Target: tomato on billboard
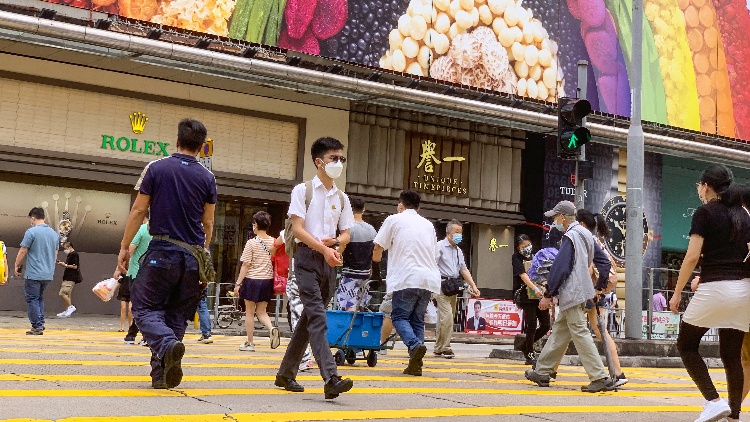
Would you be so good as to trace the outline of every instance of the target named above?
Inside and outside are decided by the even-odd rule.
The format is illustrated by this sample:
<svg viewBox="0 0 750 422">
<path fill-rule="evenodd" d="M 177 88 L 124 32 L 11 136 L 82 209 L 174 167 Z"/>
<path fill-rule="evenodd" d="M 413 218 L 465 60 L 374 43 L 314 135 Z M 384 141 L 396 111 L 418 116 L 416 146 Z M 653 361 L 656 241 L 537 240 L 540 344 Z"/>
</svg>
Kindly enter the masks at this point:
<svg viewBox="0 0 750 422">
<path fill-rule="evenodd" d="M 472 334 L 485 334 L 511 336 L 522 333 L 523 311 L 517 307 L 512 301 L 488 299 L 476 299 L 470 298 L 467 302 L 465 332 Z"/>
<path fill-rule="evenodd" d="M 315 55 L 502 92 L 543 101 L 555 102 L 558 97 L 575 95 L 578 60 L 589 61 L 588 98 L 595 110 L 622 116 L 630 116 L 631 35 L 632 31 L 631 0 L 48 0 L 77 7 L 90 8 L 139 20 L 274 46 Z M 743 62 L 750 52 L 750 14 L 745 0 L 644 0 L 643 45 L 643 120 L 711 133 L 750 140 L 750 67 Z"/>
</svg>

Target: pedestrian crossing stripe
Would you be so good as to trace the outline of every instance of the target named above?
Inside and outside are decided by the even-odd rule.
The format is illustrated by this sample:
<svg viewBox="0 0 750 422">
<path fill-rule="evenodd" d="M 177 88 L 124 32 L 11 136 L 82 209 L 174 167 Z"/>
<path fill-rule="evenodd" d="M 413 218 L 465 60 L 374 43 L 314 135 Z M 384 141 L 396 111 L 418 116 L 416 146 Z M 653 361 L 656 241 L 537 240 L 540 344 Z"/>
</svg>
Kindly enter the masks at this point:
<svg viewBox="0 0 750 422">
<path fill-rule="evenodd" d="M 147 375 L 61 375 L 39 374 L 0 374 L 0 381 L 29 382 L 39 381 L 56 382 L 139 382 L 148 383 L 152 379 Z M 275 375 L 185 375 L 182 382 L 208 382 L 231 381 L 266 382 L 271 382 L 275 380 Z M 368 375 L 346 375 L 354 381 L 389 382 L 428 383 L 435 382 L 451 382 L 451 378 L 421 377 L 406 377 L 399 375 L 390 376 Z M 674 383 L 643 383 L 629 382 L 627 388 L 642 388 L 653 389 L 684 388 L 690 385 Z M 486 383 L 524 385 L 532 385 L 526 380 L 514 380 L 490 378 L 479 380 L 463 380 L 462 383 Z M 582 386 L 587 385 L 589 381 L 566 381 L 558 379 L 553 385 L 558 386 Z M 316 375 L 299 375 L 296 379 L 300 381 L 320 381 L 320 377 Z M 726 382 L 716 380 L 715 384 L 721 391 L 726 390 Z"/>
<path fill-rule="evenodd" d="M 311 421 L 336 421 L 386 419 L 421 419 L 445 417 L 472 417 L 513 415 L 568 414 L 584 414 L 588 416 L 599 413 L 674 413 L 699 412 L 703 409 L 698 406 L 610 406 L 514 406 L 492 407 L 436 408 L 379 410 L 348 410 L 271 413 L 239 413 L 188 415 L 130 416 L 110 417 L 75 417 L 52 420 L 42 419 L 8 419 L 0 422 L 163 422 L 171 421 L 188 422 L 224 422 L 231 420 L 238 422 L 276 422 Z"/>
<path fill-rule="evenodd" d="M 14 381 L 27 382 L 38 381 L 61 382 L 151 382 L 151 377 L 147 375 L 60 375 L 38 374 L 0 374 L 0 381 Z M 271 382 L 275 381 L 275 375 L 186 375 L 182 377 L 183 382 L 237 381 L 258 381 Z M 451 378 L 389 376 L 367 375 L 348 375 L 347 377 L 355 381 L 407 382 L 414 383 L 449 382 Z M 322 381 L 319 375 L 300 375 L 295 378 L 299 381 Z"/>
<path fill-rule="evenodd" d="M 308 394 L 323 395 L 323 388 L 311 388 L 307 387 L 303 393 L 293 393 L 277 388 L 225 388 L 203 389 L 185 389 L 181 388 L 169 390 L 147 389 L 73 389 L 69 390 L 57 389 L 35 389 L 31 390 L 15 389 L 0 390 L 0 397 L 191 397 L 261 395 L 299 395 Z M 579 390 L 541 389 L 524 390 L 502 389 L 472 388 L 443 388 L 429 387 L 425 388 L 415 387 L 404 388 L 382 387 L 354 387 L 347 395 L 363 394 L 367 395 L 408 394 L 453 394 L 480 395 L 553 396 L 604 396 L 627 397 L 700 397 L 698 390 L 682 391 L 663 390 L 659 391 L 644 391 L 622 390 L 616 392 L 586 393 Z"/>
</svg>

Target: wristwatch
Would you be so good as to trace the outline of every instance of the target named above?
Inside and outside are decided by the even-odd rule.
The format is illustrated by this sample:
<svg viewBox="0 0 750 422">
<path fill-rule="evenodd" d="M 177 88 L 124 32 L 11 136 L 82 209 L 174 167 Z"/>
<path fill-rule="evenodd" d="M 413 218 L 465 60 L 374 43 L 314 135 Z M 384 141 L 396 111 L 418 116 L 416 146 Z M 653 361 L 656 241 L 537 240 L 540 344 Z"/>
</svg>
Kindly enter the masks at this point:
<svg viewBox="0 0 750 422">
<path fill-rule="evenodd" d="M 335 240 L 336 240 L 334 244 L 331 246 L 334 248 L 338 248 L 336 247 L 340 246 L 340 242 L 337 237 Z"/>
<path fill-rule="evenodd" d="M 552 295 L 548 292 L 544 292 L 544 293 L 543 297 L 546 298 L 551 299 L 552 297 Z"/>
</svg>

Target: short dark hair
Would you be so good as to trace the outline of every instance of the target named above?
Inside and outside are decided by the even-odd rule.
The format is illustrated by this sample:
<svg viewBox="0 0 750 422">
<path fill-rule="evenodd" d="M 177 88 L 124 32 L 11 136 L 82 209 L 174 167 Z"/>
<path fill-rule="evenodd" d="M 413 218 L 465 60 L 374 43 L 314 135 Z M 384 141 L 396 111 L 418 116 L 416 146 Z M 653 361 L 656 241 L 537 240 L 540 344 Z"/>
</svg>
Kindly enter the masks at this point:
<svg viewBox="0 0 750 422">
<path fill-rule="evenodd" d="M 270 227 L 271 223 L 271 218 L 270 214 L 264 211 L 258 211 L 253 216 L 253 221 L 257 226 L 258 230 L 266 230 Z"/>
<path fill-rule="evenodd" d="M 62 248 L 72 247 L 73 247 L 73 246 L 72 242 L 68 241 L 64 242 L 62 246 L 64 247 Z"/>
<path fill-rule="evenodd" d="M 457 219 L 453 219 L 449 221 L 446 226 L 446 233 L 450 232 L 451 226 L 463 227 L 462 223 L 458 220 Z"/>
<path fill-rule="evenodd" d="M 349 196 L 351 206 L 354 213 L 361 213 L 364 211 L 365 207 L 365 202 L 363 198 L 356 196 L 351 196 L 350 198 Z"/>
<path fill-rule="evenodd" d="M 403 207 L 407 209 L 418 209 L 420 205 L 421 199 L 419 193 L 409 190 L 403 190 L 399 196 L 399 200 Z"/>
<path fill-rule="evenodd" d="M 37 207 L 33 207 L 29 212 L 28 216 L 34 218 L 38 220 L 44 220 L 45 218 L 45 213 L 43 208 Z"/>
<path fill-rule="evenodd" d="M 480 309 L 482 305 L 480 301 L 475 301 L 473 305 L 474 307 L 478 307 L 476 306 L 479 305 Z"/>
<path fill-rule="evenodd" d="M 198 151 L 205 142 L 207 135 L 207 129 L 202 123 L 196 120 L 187 118 L 180 121 L 178 125 L 178 134 L 177 141 L 180 147 L 190 151 Z"/>
<path fill-rule="evenodd" d="M 311 148 L 311 157 L 314 163 L 317 158 L 321 158 L 322 159 L 326 152 L 330 151 L 343 150 L 344 146 L 340 141 L 334 138 L 330 137 L 321 137 L 314 142 Z"/>
</svg>

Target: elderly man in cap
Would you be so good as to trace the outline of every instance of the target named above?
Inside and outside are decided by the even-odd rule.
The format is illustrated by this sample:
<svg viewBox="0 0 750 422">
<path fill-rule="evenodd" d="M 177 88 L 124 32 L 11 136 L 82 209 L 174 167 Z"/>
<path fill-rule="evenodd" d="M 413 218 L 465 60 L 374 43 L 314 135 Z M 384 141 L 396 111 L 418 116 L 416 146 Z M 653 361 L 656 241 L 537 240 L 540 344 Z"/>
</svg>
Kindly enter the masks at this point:
<svg viewBox="0 0 750 422">
<path fill-rule="evenodd" d="M 561 201 L 552 210 L 545 212 L 545 217 L 552 217 L 555 227 L 564 234 L 559 253 L 550 270 L 548 278 L 548 289 L 539 305 L 540 309 L 549 308 L 552 297 L 558 297 L 560 310 L 559 315 L 552 328 L 552 332 L 539 357 L 534 370 L 527 370 L 525 374 L 526 378 L 542 387 L 549 387 L 550 375 L 565 353 L 572 339 L 582 363 L 591 381 L 589 385 L 580 388 L 585 392 L 596 392 L 614 390 L 614 383 L 608 376 L 587 325 L 586 303 L 597 294 L 588 269 L 593 262 L 599 271 L 600 276 L 596 288 L 605 289 L 611 263 L 594 240 L 592 232 L 575 221 L 576 207 L 569 201 Z"/>
</svg>

